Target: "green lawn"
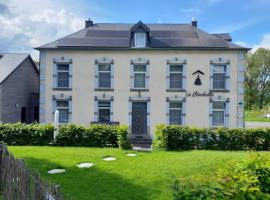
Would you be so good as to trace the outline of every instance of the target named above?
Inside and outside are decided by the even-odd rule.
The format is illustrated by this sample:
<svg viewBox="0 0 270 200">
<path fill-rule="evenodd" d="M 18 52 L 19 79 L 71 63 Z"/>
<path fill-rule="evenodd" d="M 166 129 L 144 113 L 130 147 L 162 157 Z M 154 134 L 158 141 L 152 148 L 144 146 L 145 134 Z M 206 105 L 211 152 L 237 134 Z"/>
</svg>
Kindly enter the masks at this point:
<svg viewBox="0 0 270 200">
<path fill-rule="evenodd" d="M 264 116 L 267 112 L 267 110 L 249 110 L 251 111 L 246 110 L 245 113 L 245 121 L 260 122 L 270 122 L 270 118 L 267 118 Z"/>
<path fill-rule="evenodd" d="M 118 149 L 100 148 L 49 147 L 18 147 L 13 146 L 8 149 L 17 157 L 25 159 L 29 167 L 38 169 L 44 178 L 61 185 L 62 192 L 71 199 L 84 200 L 89 200 L 93 199 L 100 200 L 106 199 L 111 200 L 144 200 L 148 199 L 157 200 L 163 200 L 172 199 L 172 193 L 170 186 L 175 178 L 201 175 L 212 176 L 216 169 L 223 166 L 225 161 L 229 159 L 241 160 L 248 156 L 248 152 L 202 151 L 166 152 L 157 152 L 145 153 L 139 152 L 137 157 L 127 157 L 124 151 Z M 59 167 L 67 169 L 65 174 L 48 175 L 46 170 Z M 88 169 L 80 169 L 76 167 L 76 164 L 82 162 L 93 162 L 95 166 Z M 107 162 L 101 160 L 105 156 L 114 156 L 118 160 Z"/>
</svg>

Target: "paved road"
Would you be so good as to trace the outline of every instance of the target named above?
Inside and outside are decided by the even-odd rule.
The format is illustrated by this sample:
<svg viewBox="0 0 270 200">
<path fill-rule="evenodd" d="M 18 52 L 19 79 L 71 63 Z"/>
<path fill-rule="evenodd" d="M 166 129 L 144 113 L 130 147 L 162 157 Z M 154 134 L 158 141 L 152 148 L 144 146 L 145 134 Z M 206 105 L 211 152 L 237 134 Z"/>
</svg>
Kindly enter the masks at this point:
<svg viewBox="0 0 270 200">
<path fill-rule="evenodd" d="M 265 127 L 269 127 L 270 129 L 270 122 L 245 122 L 245 127 L 248 128 L 254 128 Z"/>
</svg>

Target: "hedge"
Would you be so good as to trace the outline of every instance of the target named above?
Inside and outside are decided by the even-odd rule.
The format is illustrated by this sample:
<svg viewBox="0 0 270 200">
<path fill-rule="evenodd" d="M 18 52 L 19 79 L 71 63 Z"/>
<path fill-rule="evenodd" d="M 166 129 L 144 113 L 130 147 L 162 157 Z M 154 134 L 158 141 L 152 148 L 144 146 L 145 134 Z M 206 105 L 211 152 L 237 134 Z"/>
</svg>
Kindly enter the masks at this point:
<svg viewBox="0 0 270 200">
<path fill-rule="evenodd" d="M 53 125 L 49 124 L 45 125 L 37 124 L 32 124 L 28 125 L 20 123 L 14 124 L 4 124 L 0 125 L 0 141 L 4 142 L 10 145 L 46 145 L 69 146 L 77 146 L 100 147 L 118 147 L 126 149 L 130 148 L 130 144 L 128 138 L 128 130 L 127 126 L 117 126 L 98 124 L 85 127 L 78 125 L 73 124 L 60 126 L 58 135 L 55 142 L 53 141 L 54 129 Z"/>
<path fill-rule="evenodd" d="M 270 128 L 246 129 L 241 129 L 233 128 L 235 129 L 220 128 L 216 129 L 196 128 L 187 127 L 183 126 L 171 125 L 158 125 L 155 130 L 154 149 L 171 150 L 178 150 L 201 149 L 227 150 L 270 150 Z"/>
</svg>

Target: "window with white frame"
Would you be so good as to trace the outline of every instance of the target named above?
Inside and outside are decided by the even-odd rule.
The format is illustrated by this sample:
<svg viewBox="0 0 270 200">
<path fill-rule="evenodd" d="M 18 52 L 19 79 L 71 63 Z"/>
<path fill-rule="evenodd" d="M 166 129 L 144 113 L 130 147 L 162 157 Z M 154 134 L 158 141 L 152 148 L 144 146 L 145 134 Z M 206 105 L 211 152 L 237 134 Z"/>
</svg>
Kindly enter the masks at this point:
<svg viewBox="0 0 270 200">
<path fill-rule="evenodd" d="M 99 88 L 111 88 L 111 65 L 109 64 L 99 64 L 98 66 L 98 70 L 99 76 L 98 74 L 99 79 L 98 84 L 99 84 Z"/>
<path fill-rule="evenodd" d="M 178 101 L 170 101 L 169 104 L 169 124 L 181 125 L 182 123 L 182 102 Z"/>
<path fill-rule="evenodd" d="M 135 35 L 135 41 L 134 46 L 137 47 L 146 47 L 146 34 L 144 33 L 134 33 Z"/>
<path fill-rule="evenodd" d="M 183 65 L 170 65 L 170 79 L 169 86 L 170 84 L 170 89 L 182 89 L 183 87 Z"/>
<path fill-rule="evenodd" d="M 110 122 L 110 114 L 111 102 L 109 101 L 98 101 L 98 121 L 102 123 L 106 123 Z"/>
<path fill-rule="evenodd" d="M 57 87 L 62 88 L 69 88 L 69 64 L 57 64 Z"/>
<path fill-rule="evenodd" d="M 56 103 L 56 107 L 59 112 L 59 123 L 68 123 L 69 121 L 69 101 L 67 100 L 57 100 Z"/>
<path fill-rule="evenodd" d="M 218 102 L 213 102 L 212 106 L 213 106 L 212 110 L 213 114 L 212 119 L 212 125 L 215 126 L 224 126 L 225 124 L 225 109 L 226 103 L 222 101 L 216 101 Z"/>
<path fill-rule="evenodd" d="M 219 89 L 223 90 L 226 89 L 226 65 L 214 65 L 213 68 L 213 89 Z"/>
<path fill-rule="evenodd" d="M 146 86 L 146 65 L 136 65 L 132 66 L 134 67 L 134 88 L 145 88 Z"/>
</svg>

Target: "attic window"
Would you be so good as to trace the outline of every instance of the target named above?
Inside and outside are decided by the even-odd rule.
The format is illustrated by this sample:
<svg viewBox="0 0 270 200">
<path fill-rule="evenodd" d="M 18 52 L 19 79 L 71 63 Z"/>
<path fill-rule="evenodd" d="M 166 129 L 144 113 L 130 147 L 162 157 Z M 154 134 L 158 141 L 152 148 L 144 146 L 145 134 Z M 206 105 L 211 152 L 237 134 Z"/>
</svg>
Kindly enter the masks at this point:
<svg viewBox="0 0 270 200">
<path fill-rule="evenodd" d="M 135 41 L 134 46 L 137 47 L 146 47 L 146 34 L 144 33 L 135 33 Z"/>
</svg>

